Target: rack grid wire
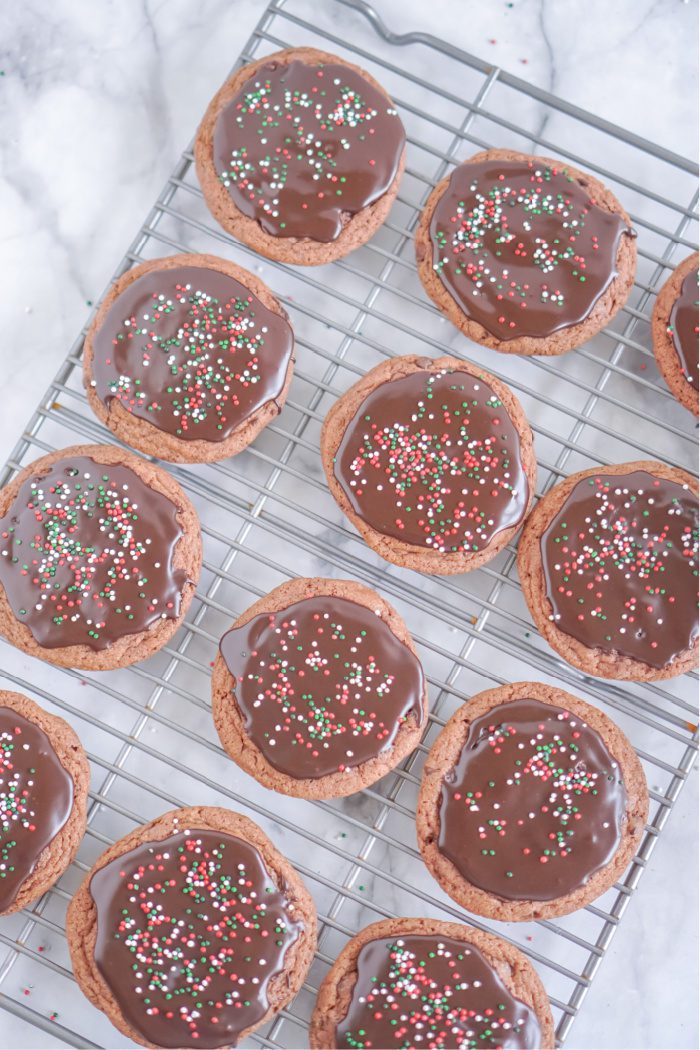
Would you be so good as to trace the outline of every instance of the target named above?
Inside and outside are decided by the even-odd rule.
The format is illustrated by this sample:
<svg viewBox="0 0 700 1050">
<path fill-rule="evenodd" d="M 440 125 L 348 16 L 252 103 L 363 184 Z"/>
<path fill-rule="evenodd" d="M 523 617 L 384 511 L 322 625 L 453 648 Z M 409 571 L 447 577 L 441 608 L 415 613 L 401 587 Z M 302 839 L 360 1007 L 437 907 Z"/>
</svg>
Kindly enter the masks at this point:
<svg viewBox="0 0 700 1050">
<path fill-rule="evenodd" d="M 321 937 L 309 978 L 298 998 L 245 1045 L 289 1048 L 307 1046 L 306 1028 L 319 982 L 347 938 L 370 921 L 397 915 L 429 915 L 491 929 L 518 945 L 536 965 L 550 996 L 560 1045 L 564 1042 L 693 763 L 697 748 L 696 675 L 659 684 L 610 683 L 587 677 L 561 661 L 537 636 L 519 590 L 513 545 L 482 569 L 460 577 L 436 578 L 396 569 L 370 551 L 338 511 L 324 482 L 318 451 L 320 424 L 332 401 L 369 368 L 392 354 L 448 352 L 480 363 L 514 387 L 534 428 L 539 465 L 538 495 L 567 474 L 594 464 L 653 457 L 693 470 L 696 451 L 696 426 L 659 379 L 650 348 L 649 315 L 656 290 L 697 241 L 697 169 L 692 162 L 594 116 L 434 37 L 420 33 L 395 34 L 363 0 L 271 0 L 235 67 L 285 46 L 307 44 L 337 52 L 373 72 L 396 100 L 408 132 L 408 164 L 390 219 L 368 245 L 335 264 L 298 270 L 263 260 L 214 226 L 194 176 L 191 147 L 184 152 L 112 279 L 138 262 L 179 251 L 217 252 L 261 273 L 293 318 L 298 361 L 287 406 L 251 448 L 220 465 L 168 467 L 188 492 L 201 517 L 205 555 L 201 583 L 184 624 L 170 645 L 142 665 L 104 674 L 55 669 L 3 648 L 3 679 L 70 719 L 87 746 L 93 773 L 88 829 L 76 863 L 36 905 L 0 924 L 0 1007 L 44 1031 L 47 1045 L 124 1047 L 130 1045 L 83 999 L 72 975 L 64 935 L 66 903 L 102 849 L 140 823 L 181 804 L 224 804 L 257 820 L 305 877 L 318 905 Z M 635 744 L 651 789 L 651 816 L 639 850 L 624 878 L 592 905 L 559 920 L 516 924 L 482 923 L 453 904 L 426 872 L 415 844 L 414 807 L 424 756 L 446 719 L 479 689 L 528 677 L 560 684 L 610 712 Z M 295 575 L 349 576 L 376 588 L 400 609 L 418 645 L 430 685 L 431 712 L 420 748 L 372 788 L 347 799 L 311 803 L 274 794 L 256 784 L 223 755 L 209 714 L 209 674 L 218 639 L 234 617 L 272 587 Z M 416 276 L 411 238 L 430 188 L 461 159 L 491 145 L 561 157 L 598 175 L 620 196 L 638 231 L 639 269 L 630 301 L 603 333 L 580 349 L 557 359 L 522 359 L 481 349 L 451 329 L 425 297 Z M 70 444 L 113 440 L 88 410 L 81 379 L 82 332 L 37 409 L 0 477 L 2 485 L 36 456 Z M 25 992 L 41 986 L 40 1006 Z"/>
</svg>

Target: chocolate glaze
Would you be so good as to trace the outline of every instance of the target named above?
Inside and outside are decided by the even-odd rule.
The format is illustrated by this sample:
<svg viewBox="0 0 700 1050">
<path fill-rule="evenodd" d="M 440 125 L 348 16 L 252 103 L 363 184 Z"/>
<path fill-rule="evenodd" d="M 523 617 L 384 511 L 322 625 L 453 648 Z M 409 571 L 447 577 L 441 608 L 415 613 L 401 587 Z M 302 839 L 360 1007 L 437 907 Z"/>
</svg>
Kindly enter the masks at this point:
<svg viewBox="0 0 700 1050">
<path fill-rule="evenodd" d="M 510 160 L 495 159 L 464 163 L 456 168 L 432 215 L 430 233 L 433 245 L 433 266 L 446 289 L 466 315 L 484 327 L 491 334 L 504 342 L 523 337 L 545 338 L 584 321 L 617 275 L 616 261 L 621 235 L 632 233 L 620 215 L 601 209 L 565 166 L 553 169 L 532 159 Z"/>
<path fill-rule="evenodd" d="M 293 347 L 292 329 L 284 318 L 264 305 L 243 285 L 223 271 L 190 265 L 148 272 L 129 284 L 112 305 L 93 339 L 93 388 L 107 407 L 116 399 L 125 410 L 182 440 L 222 441 L 267 403 L 280 396 Z"/>
<path fill-rule="evenodd" d="M 334 474 L 356 514 L 377 532 L 419 547 L 448 553 L 483 550 L 498 533 L 521 522 L 528 504 L 529 488 L 521 457 L 519 435 L 505 407 L 483 379 L 465 372 L 445 369 L 439 372 L 417 371 L 381 384 L 370 392 L 346 428 L 334 459 Z"/>
<path fill-rule="evenodd" d="M 24 481 L 0 525 L 0 582 L 16 619 L 27 626 L 37 644 L 49 649 L 81 644 L 99 652 L 123 636 L 143 632 L 161 618 L 177 619 L 186 574 L 172 566 L 174 551 L 183 534 L 177 520 L 177 508 L 168 498 L 152 489 L 127 466 L 96 463 L 91 457 L 78 455 L 58 460 L 43 475 L 32 474 Z"/>
<path fill-rule="evenodd" d="M 90 892 L 98 914 L 94 960 L 127 1022 L 145 1039 L 163 1048 L 214 1048 L 235 1045 L 243 1030 L 258 1023 L 269 1009 L 268 990 L 270 980 L 283 971 L 287 951 L 303 930 L 303 916 L 296 917 L 284 888 L 278 889 L 259 852 L 244 840 L 219 831 L 188 828 L 160 841 L 146 842 L 114 859 L 91 875 Z"/>
<path fill-rule="evenodd" d="M 266 63 L 248 80 L 218 116 L 214 130 L 213 151 L 215 169 L 237 208 L 272 236 L 309 238 L 320 243 L 337 240 L 348 218 L 372 204 L 387 192 L 397 175 L 405 143 L 405 130 L 391 102 L 362 76 L 342 64 L 310 65 L 297 59 L 289 64 Z"/>
<path fill-rule="evenodd" d="M 688 488 L 641 471 L 622 475 L 596 475 L 580 480 L 552 520 L 540 540 L 546 592 L 557 628 L 592 649 L 614 652 L 656 668 L 663 668 L 692 647 L 698 634 L 698 499 Z"/>
<path fill-rule="evenodd" d="M 673 305 L 669 321 L 669 330 L 684 376 L 697 392 L 699 388 L 699 369 L 698 282 L 698 269 L 696 268 L 686 275 L 681 287 L 680 293 Z"/>
<path fill-rule="evenodd" d="M 529 1006 L 511 994 L 497 973 L 476 946 L 442 935 L 396 934 L 393 938 L 370 941 L 362 947 L 357 960 L 357 978 L 346 1015 L 336 1029 L 337 1048 L 412 1049 L 421 1046 L 447 1050 L 470 1050 L 475 1047 L 538 1049 L 541 1044 L 541 1030 L 536 1014 Z"/>
<path fill-rule="evenodd" d="M 551 901 L 585 886 L 593 874 L 610 862 L 619 845 L 627 797 L 620 770 L 599 734 L 574 715 L 534 699 L 519 699 L 500 705 L 472 722 L 457 763 L 444 777 L 439 806 L 439 849 L 470 883 L 504 900 Z"/>
<path fill-rule="evenodd" d="M 0 914 L 12 905 L 26 880 L 34 871 L 41 854 L 66 824 L 72 811 L 74 793 L 73 780 L 61 763 L 46 733 L 38 726 L 10 708 L 0 706 Z"/>
<path fill-rule="evenodd" d="M 420 726 L 423 720 L 424 677 L 419 661 L 373 610 L 342 597 L 314 596 L 295 603 L 280 611 L 260 614 L 241 627 L 226 632 L 219 649 L 234 680 L 234 699 L 243 716 L 248 737 L 275 769 L 296 779 L 314 778 L 353 769 L 392 747 L 401 725 L 410 714 Z"/>
</svg>

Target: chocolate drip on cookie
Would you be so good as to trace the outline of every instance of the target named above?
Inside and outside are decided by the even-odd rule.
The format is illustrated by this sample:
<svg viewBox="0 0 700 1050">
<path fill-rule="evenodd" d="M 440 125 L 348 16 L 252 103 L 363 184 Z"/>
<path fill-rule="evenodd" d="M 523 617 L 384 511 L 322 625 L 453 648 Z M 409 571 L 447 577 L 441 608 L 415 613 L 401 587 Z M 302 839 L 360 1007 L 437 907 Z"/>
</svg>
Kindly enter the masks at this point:
<svg viewBox="0 0 700 1050">
<path fill-rule="evenodd" d="M 191 828 L 159 841 L 143 843 L 94 872 L 88 886 L 97 911 L 95 962 L 127 1022 L 144 1038 L 157 1046 L 217 1048 L 235 1045 L 242 1031 L 260 1022 L 270 1008 L 269 983 L 284 970 L 286 953 L 299 937 L 304 923 L 282 888 L 277 886 L 257 849 L 242 839 L 220 831 Z"/>
<path fill-rule="evenodd" d="M 534 699 L 523 698 L 499 705 L 472 722 L 457 762 L 444 776 L 439 803 L 439 848 L 470 884 L 505 900 L 550 901 L 576 891 L 612 859 L 618 848 L 626 811 L 627 795 L 619 766 L 600 735 L 574 714 Z"/>
<path fill-rule="evenodd" d="M 502 342 L 525 337 L 546 338 L 561 330 L 584 322 L 617 275 L 617 255 L 621 236 L 633 234 L 619 214 L 602 208 L 592 200 L 589 192 L 564 167 L 552 167 L 535 158 L 514 160 L 497 158 L 465 163 L 456 168 L 435 207 L 430 224 L 434 271 L 463 312 Z"/>
<path fill-rule="evenodd" d="M 420 1045 L 438 1050 L 470 1050 L 474 1047 L 537 1049 L 541 1044 L 541 1029 L 535 1013 L 529 1006 L 511 994 L 497 973 L 476 946 L 443 935 L 397 934 L 394 938 L 373 940 L 363 946 L 356 961 L 357 977 L 346 1015 L 336 1029 L 336 1047 L 356 1049 L 366 1047 L 407 1050 Z"/>
<path fill-rule="evenodd" d="M 423 720 L 424 677 L 419 660 L 372 609 L 342 597 L 316 596 L 295 603 L 279 611 L 257 615 L 242 626 L 226 632 L 219 648 L 234 682 L 234 699 L 244 718 L 246 734 L 268 762 L 278 771 L 297 779 L 315 778 L 352 770 L 392 748 L 401 726 L 410 715 L 419 726 Z"/>
<path fill-rule="evenodd" d="M 551 607 L 551 616 L 558 629 L 588 647 L 622 655 L 656 668 L 663 668 L 693 647 L 698 631 L 698 499 L 688 487 L 639 470 L 629 474 L 592 475 L 580 480 L 543 533 L 540 543 L 547 598 Z"/>
<path fill-rule="evenodd" d="M 481 377 L 447 368 L 435 372 L 417 371 L 380 384 L 371 391 L 347 425 L 335 457 L 334 474 L 356 514 L 379 533 L 428 550 L 447 553 L 480 551 L 487 547 L 498 533 L 521 522 L 528 504 L 529 486 L 522 459 L 520 437 L 513 421 L 499 397 Z"/>
<path fill-rule="evenodd" d="M 23 483 L 4 518 L 0 519 L 0 582 L 17 621 L 27 626 L 36 642 L 47 650 L 81 644 L 95 651 L 103 650 L 125 635 L 140 634 L 162 618 L 177 619 L 187 574 L 173 566 L 174 551 L 183 534 L 177 519 L 177 508 L 168 498 L 147 485 L 134 471 L 124 465 L 99 463 L 88 456 L 76 455 L 56 461 L 46 471 L 31 475 Z"/>
<path fill-rule="evenodd" d="M 698 287 L 699 277 L 698 269 L 694 268 L 683 280 L 680 293 L 672 308 L 668 327 L 683 375 L 695 391 L 699 391 L 699 332 L 698 317 L 699 295 Z"/>
<path fill-rule="evenodd" d="M 353 216 L 377 201 L 389 190 L 398 172 L 405 143 L 404 128 L 390 100 L 358 73 L 342 64 L 309 64 L 296 59 L 289 63 L 269 62 L 257 70 L 219 115 L 214 129 L 213 152 L 215 170 L 239 211 L 258 222 L 264 231 L 275 237 L 309 238 L 319 243 L 337 240 L 349 215 Z"/>
<path fill-rule="evenodd" d="M 66 824 L 72 811 L 74 795 L 73 780 L 61 763 L 46 733 L 38 726 L 11 708 L 0 706 L 0 914 L 12 906 L 22 886 L 35 869 L 42 853 Z"/>
<path fill-rule="evenodd" d="M 115 400 L 125 410 L 183 441 L 221 442 L 282 391 L 293 346 L 292 330 L 285 319 L 262 303 L 245 286 L 226 273 L 209 268 L 190 265 L 147 272 L 128 285 L 115 300 L 93 339 L 92 385 L 107 408 Z"/>
</svg>

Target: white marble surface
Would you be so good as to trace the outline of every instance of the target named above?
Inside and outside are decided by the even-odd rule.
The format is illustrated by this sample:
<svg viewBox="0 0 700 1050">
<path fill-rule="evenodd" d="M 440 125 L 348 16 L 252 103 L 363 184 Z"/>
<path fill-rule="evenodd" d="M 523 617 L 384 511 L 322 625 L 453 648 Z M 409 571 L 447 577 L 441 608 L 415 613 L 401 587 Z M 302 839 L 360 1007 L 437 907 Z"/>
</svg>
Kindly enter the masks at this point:
<svg viewBox="0 0 700 1050">
<path fill-rule="evenodd" d="M 0 349 L 5 394 L 0 415 L 0 458 L 5 459 L 37 399 L 49 382 L 88 315 L 88 301 L 96 301 L 214 91 L 227 72 L 265 6 L 262 0 L 120 0 L 55 0 L 50 4 L 28 1 L 0 6 L 3 75 L 0 79 Z M 458 0 L 377 0 L 376 6 L 392 29 L 418 29 L 441 34 L 477 55 L 685 155 L 697 154 L 696 4 L 674 0 L 576 0 Z M 573 1048 L 651 1048 L 665 1050 L 697 1046 L 697 777 L 693 775 L 671 819 L 567 1044 Z M 64 1045 L 0 1013 L 0 1048 Z M 5 669 L 37 677 L 37 665 L 4 650 Z M 36 988 L 27 1003 L 45 1011 L 53 1007 Z"/>
</svg>

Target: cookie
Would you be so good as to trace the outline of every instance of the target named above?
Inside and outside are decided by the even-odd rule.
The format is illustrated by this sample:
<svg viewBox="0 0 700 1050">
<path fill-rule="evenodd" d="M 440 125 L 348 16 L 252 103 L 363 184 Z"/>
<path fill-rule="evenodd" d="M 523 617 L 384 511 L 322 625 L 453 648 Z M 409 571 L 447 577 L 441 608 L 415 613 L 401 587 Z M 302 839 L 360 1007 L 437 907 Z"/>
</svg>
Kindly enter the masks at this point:
<svg viewBox="0 0 700 1050">
<path fill-rule="evenodd" d="M 247 446 L 282 409 L 292 377 L 294 337 L 285 312 L 263 281 L 235 264 L 211 255 L 183 254 L 144 263 L 126 272 L 116 281 L 101 304 L 84 342 L 84 379 L 88 400 L 97 417 L 121 440 L 148 455 L 175 462 L 208 462 L 233 456 Z"/>
<path fill-rule="evenodd" d="M 530 355 L 557 355 L 581 345 L 600 331 L 623 306 L 631 291 L 636 269 L 636 243 L 629 217 L 612 193 L 594 177 L 560 161 L 507 150 L 495 149 L 481 152 L 459 165 L 433 189 L 421 217 L 416 235 L 416 255 L 419 276 L 430 299 L 469 339 L 502 352 Z"/>
<path fill-rule="evenodd" d="M 301 265 L 316 265 L 340 258 L 366 242 L 386 219 L 397 192 L 405 162 L 405 131 L 391 99 L 373 77 L 359 67 L 327 52 L 300 46 L 263 57 L 237 71 L 212 99 L 197 133 L 194 149 L 197 173 L 208 209 L 225 229 L 260 254 L 279 261 Z"/>
<path fill-rule="evenodd" d="M 700 368 L 699 364 L 698 289 L 698 274 L 699 256 L 696 251 L 676 268 L 660 290 L 654 306 L 651 323 L 654 354 L 660 371 L 675 398 L 698 417 L 699 412 L 698 399 Z"/>
<path fill-rule="evenodd" d="M 531 503 L 537 474 L 531 431 L 519 402 L 507 386 L 475 364 L 449 357 L 395 357 L 375 367 L 336 402 L 325 419 L 321 436 L 321 455 L 331 494 L 371 548 L 393 563 L 422 572 L 453 574 L 475 569 L 495 556 L 515 535 Z"/>
<path fill-rule="evenodd" d="M 620 729 L 601 711 L 556 687 L 532 682 L 521 682 L 482 692 L 463 705 L 447 723 L 426 758 L 417 809 L 418 843 L 426 865 L 448 895 L 468 911 L 502 921 L 522 921 L 566 915 L 588 904 L 612 886 L 629 865 L 644 830 L 648 809 L 648 794 L 643 770 L 631 745 Z"/>
<path fill-rule="evenodd" d="M 0 633 L 21 650 L 57 665 L 92 670 L 115 669 L 149 657 L 170 640 L 186 613 L 193 596 L 201 568 L 201 539 L 197 513 L 178 484 L 161 468 L 114 446 L 78 445 L 39 458 L 20 472 L 0 493 Z"/>
<path fill-rule="evenodd" d="M 536 971 L 520 951 L 498 937 L 465 925 L 422 918 L 401 918 L 378 921 L 363 929 L 346 945 L 322 983 L 310 1025 L 311 1050 L 339 1050 L 343 1048 L 374 1047 L 386 1050 L 422 1046 L 447 1050 L 470 1050 L 474 1047 L 492 1048 L 515 1047 L 525 1050 L 553 1050 L 555 1043 L 553 1020 L 547 996 Z"/>
<path fill-rule="evenodd" d="M 40 706 L 22 694 L 0 690 L 0 916 L 15 912 L 34 902 L 56 883 L 75 857 L 85 831 L 87 799 L 90 777 L 89 763 L 77 735 L 64 719 L 45 712 Z"/>
<path fill-rule="evenodd" d="M 348 796 L 379 780 L 417 747 L 427 715 L 427 687 L 422 668 L 406 626 L 392 606 L 373 591 L 354 581 L 298 578 L 276 588 L 246 611 L 222 638 L 212 675 L 212 702 L 214 719 L 223 747 L 238 765 L 267 787 L 291 795 L 314 799 Z"/>
<path fill-rule="evenodd" d="M 684 471 L 650 460 L 589 469 L 575 474 L 553 487 L 540 501 L 526 523 L 518 548 L 518 569 L 523 592 L 535 624 L 544 638 L 566 661 L 589 675 L 637 681 L 653 681 L 673 677 L 692 669 L 698 663 L 698 482 Z"/>
<path fill-rule="evenodd" d="M 233 1047 L 289 1003 L 304 983 L 316 946 L 316 915 L 313 900 L 298 874 L 253 821 L 221 807 L 193 807 L 171 811 L 130 833 L 104 852 L 72 900 L 67 913 L 66 931 L 74 973 L 83 993 L 131 1041 L 147 1047 Z"/>
</svg>

